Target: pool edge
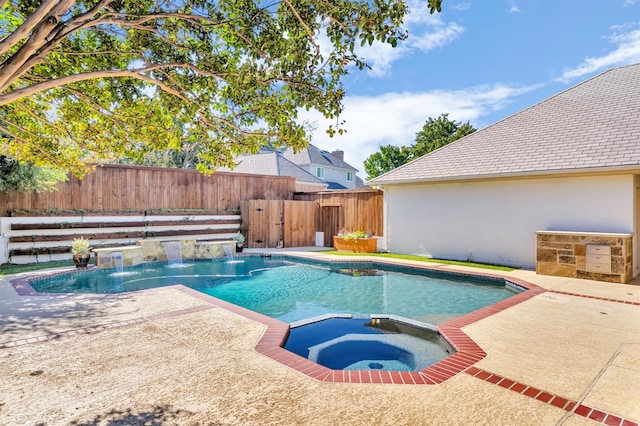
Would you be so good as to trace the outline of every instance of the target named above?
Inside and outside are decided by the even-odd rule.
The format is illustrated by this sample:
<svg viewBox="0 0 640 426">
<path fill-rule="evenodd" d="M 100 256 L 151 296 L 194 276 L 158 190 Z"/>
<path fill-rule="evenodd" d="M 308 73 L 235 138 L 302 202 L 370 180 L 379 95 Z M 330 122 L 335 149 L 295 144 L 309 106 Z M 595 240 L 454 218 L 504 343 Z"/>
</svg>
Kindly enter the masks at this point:
<svg viewBox="0 0 640 426">
<path fill-rule="evenodd" d="M 200 299 L 234 313 L 267 326 L 266 330 L 254 348 L 255 351 L 307 376 L 323 382 L 334 383 L 369 383 L 392 384 L 433 385 L 439 384 L 461 373 L 465 372 L 487 355 L 481 347 L 461 329 L 466 326 L 530 299 L 539 294 L 546 292 L 544 288 L 521 279 L 494 273 L 484 273 L 472 271 L 451 271 L 457 275 L 465 275 L 473 277 L 485 277 L 503 280 L 524 289 L 524 291 L 501 301 L 443 323 L 437 326 L 437 330 L 451 345 L 457 352 L 420 371 L 414 372 L 383 371 L 377 370 L 332 370 L 284 349 L 290 328 L 289 324 L 183 286 L 178 286 L 180 290 Z M 445 273 L 451 272 L 436 266 L 427 265 L 415 267 L 426 270 L 434 270 Z M 324 259 L 320 262 L 332 263 L 332 261 Z M 297 256 L 285 256 L 293 258 Z"/>
</svg>

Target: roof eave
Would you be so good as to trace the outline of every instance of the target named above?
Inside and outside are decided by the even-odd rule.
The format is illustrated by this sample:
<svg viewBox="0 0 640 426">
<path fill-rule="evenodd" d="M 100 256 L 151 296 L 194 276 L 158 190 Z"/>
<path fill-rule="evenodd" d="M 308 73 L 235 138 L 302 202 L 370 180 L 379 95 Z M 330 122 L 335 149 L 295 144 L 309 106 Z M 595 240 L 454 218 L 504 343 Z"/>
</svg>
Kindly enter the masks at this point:
<svg viewBox="0 0 640 426">
<path fill-rule="evenodd" d="M 530 178 L 549 177 L 561 175 L 569 175 L 573 176 L 582 175 L 626 174 L 634 172 L 640 174 L 640 164 L 609 167 L 562 169 L 521 172 L 503 173 L 480 175 L 474 175 L 443 177 L 407 179 L 387 180 L 378 181 L 374 180 L 365 182 L 366 185 L 371 186 L 397 185 L 404 184 L 431 183 L 437 183 L 441 182 L 445 183 L 503 179 L 507 178 L 511 179 L 515 179 L 519 178 L 523 179 Z"/>
</svg>

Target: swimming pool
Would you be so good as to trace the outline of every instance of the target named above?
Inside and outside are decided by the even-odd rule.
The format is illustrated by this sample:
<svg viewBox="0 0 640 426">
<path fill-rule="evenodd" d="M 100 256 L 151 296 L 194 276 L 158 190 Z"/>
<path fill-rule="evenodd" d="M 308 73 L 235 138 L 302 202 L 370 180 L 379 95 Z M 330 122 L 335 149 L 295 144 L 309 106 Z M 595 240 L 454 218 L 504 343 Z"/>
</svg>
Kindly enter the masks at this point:
<svg viewBox="0 0 640 426">
<path fill-rule="evenodd" d="M 292 324 L 285 348 L 290 351 L 329 368 L 339 370 L 420 371 L 447 357 L 454 351 L 445 339 L 440 336 L 437 332 L 388 320 L 356 318 L 333 317 Z"/>
<path fill-rule="evenodd" d="M 171 265 L 158 263 L 129 268 L 120 273 L 110 270 L 95 270 L 79 271 L 31 280 L 30 284 L 37 292 L 58 293 L 119 293 L 178 284 L 182 284 L 204 293 L 288 323 L 322 315 L 335 313 L 350 314 L 356 317 L 367 317 L 372 314 L 392 314 L 432 324 L 437 324 L 503 300 L 519 291 L 505 284 L 504 280 L 447 274 L 443 272 L 430 272 L 416 268 L 391 266 L 372 262 L 344 262 L 338 263 L 302 262 L 283 257 L 245 256 L 239 261 L 202 261 Z"/>
</svg>

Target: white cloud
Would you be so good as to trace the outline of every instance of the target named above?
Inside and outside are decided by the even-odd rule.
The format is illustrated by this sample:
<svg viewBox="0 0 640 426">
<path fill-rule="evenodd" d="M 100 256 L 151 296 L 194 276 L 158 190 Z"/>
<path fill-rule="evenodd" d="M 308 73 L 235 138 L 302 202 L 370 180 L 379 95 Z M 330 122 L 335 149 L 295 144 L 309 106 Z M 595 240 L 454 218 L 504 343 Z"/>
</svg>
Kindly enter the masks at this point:
<svg viewBox="0 0 640 426">
<path fill-rule="evenodd" d="M 409 2 L 409 12 L 406 16 L 404 23 L 410 35 L 408 39 L 399 43 L 397 48 L 393 48 L 389 45 L 376 41 L 370 46 L 367 44 L 356 49 L 356 53 L 363 58 L 371 68 L 369 75 L 373 77 L 383 77 L 389 75 L 394 62 L 416 50 L 426 52 L 437 47 L 445 46 L 460 37 L 465 28 L 453 22 L 444 24 L 440 14 L 430 14 L 424 2 L 414 1 Z"/>
<path fill-rule="evenodd" d="M 460 11 L 470 10 L 471 8 L 471 4 L 469 3 L 454 3 L 452 6 L 453 9 Z"/>
<path fill-rule="evenodd" d="M 448 44 L 459 37 L 464 32 L 464 28 L 454 23 L 449 24 L 449 25 L 439 28 L 434 32 L 426 32 L 417 36 L 410 40 L 410 45 L 417 48 L 422 51 L 426 52 L 435 48 L 443 46 Z"/>
<path fill-rule="evenodd" d="M 574 68 L 565 70 L 562 75 L 557 80 L 564 83 L 570 82 L 572 80 L 609 68 L 640 62 L 640 30 L 636 30 L 623 33 L 618 33 L 610 37 L 610 41 L 618 46 L 612 51 L 599 57 L 587 57 L 581 64 Z M 616 30 L 626 29 L 624 27 L 617 27 Z"/>
<path fill-rule="evenodd" d="M 410 28 L 419 25 L 427 25 L 431 26 L 436 25 L 442 25 L 442 15 L 438 13 L 431 14 L 429 9 L 424 1 L 419 0 L 408 1 L 409 13 L 405 16 L 404 23 Z"/>
<path fill-rule="evenodd" d="M 435 118 L 446 112 L 451 120 L 477 122 L 485 115 L 503 107 L 514 97 L 532 90 L 536 87 L 512 87 L 500 84 L 479 86 L 464 90 L 446 91 L 432 91 L 420 93 L 405 92 L 401 93 L 388 93 L 377 96 L 354 96 L 345 98 L 345 110 L 339 119 L 345 121 L 346 134 L 330 138 L 325 131 L 333 122 L 326 120 L 317 113 L 300 112 L 300 119 L 316 121 L 318 125 L 313 135 L 312 143 L 320 148 L 327 150 L 342 149 L 345 153 L 345 161 L 358 169 L 361 177 L 366 178 L 363 162 L 368 156 L 378 151 L 380 146 L 390 144 L 398 146 L 414 144 L 415 134 L 420 131 L 429 117 Z"/>
<path fill-rule="evenodd" d="M 383 77 L 389 74 L 393 63 L 405 55 L 408 50 L 403 43 L 394 48 L 391 45 L 375 41 L 370 47 L 367 43 L 364 47 L 360 47 L 356 50 L 357 54 L 372 68 L 368 72 L 369 75 L 373 77 Z"/>
</svg>

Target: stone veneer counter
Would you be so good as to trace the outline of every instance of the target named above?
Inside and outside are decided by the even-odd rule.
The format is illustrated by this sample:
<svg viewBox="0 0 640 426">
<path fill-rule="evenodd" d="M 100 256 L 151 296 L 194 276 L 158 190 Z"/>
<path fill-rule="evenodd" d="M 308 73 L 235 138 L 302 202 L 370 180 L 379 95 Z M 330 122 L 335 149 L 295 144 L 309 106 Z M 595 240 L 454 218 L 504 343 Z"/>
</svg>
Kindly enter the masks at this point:
<svg viewBox="0 0 640 426">
<path fill-rule="evenodd" d="M 632 261 L 633 257 L 632 234 L 616 233 L 574 232 L 562 231 L 536 231 L 536 273 L 544 275 L 561 276 L 619 283 L 628 283 L 632 278 Z"/>
</svg>

